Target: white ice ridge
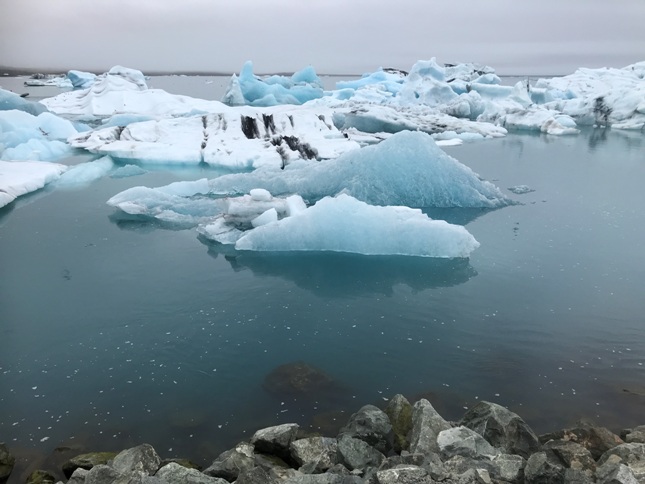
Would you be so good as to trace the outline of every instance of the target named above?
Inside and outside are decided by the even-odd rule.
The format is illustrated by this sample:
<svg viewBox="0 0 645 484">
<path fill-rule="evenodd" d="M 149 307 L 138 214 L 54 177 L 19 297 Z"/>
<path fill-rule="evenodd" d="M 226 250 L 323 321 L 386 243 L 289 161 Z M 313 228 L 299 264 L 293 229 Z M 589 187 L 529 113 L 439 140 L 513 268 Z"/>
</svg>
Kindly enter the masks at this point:
<svg viewBox="0 0 645 484">
<path fill-rule="evenodd" d="M 332 123 L 331 112 L 325 108 L 309 109 L 298 106 L 279 106 L 267 108 L 256 108 L 248 107 L 232 108 L 220 104 L 221 109 L 218 113 L 184 118 L 161 119 L 99 129 L 70 138 L 71 146 L 110 156 L 120 160 L 136 160 L 147 163 L 182 163 L 191 164 L 206 163 L 239 170 L 268 166 L 280 168 L 296 160 L 316 160 L 334 158 L 348 151 L 358 149 L 360 144 L 344 136 Z"/>
<path fill-rule="evenodd" d="M 247 193 L 254 188 L 265 188 L 275 195 L 298 194 L 310 202 L 341 193 L 346 193 L 364 202 L 375 205 L 403 205 L 411 207 L 470 207 L 497 208 L 513 203 L 492 183 L 481 180 L 475 172 L 447 154 L 426 133 L 408 131 L 395 134 L 375 146 L 368 146 L 345 154 L 334 160 L 323 161 L 315 164 L 297 164 L 287 166 L 284 170 L 262 169 L 247 173 L 225 175 L 209 181 L 211 194 L 227 195 Z"/>
<path fill-rule="evenodd" d="M 16 161 L 10 162 L 4 161 L 0 161 L 0 208 L 14 201 L 17 197 L 37 190 L 43 188 L 46 184 L 58 179 L 63 172 L 68 168 L 64 165 L 52 163 L 36 161 Z"/>
<path fill-rule="evenodd" d="M 51 98 L 39 101 L 53 113 L 79 119 L 103 118 L 119 114 L 172 115 L 185 115 L 195 111 L 204 112 L 219 111 L 222 104 L 216 101 L 210 101 L 179 95 L 171 94 L 159 89 L 148 89 L 143 74 L 138 70 L 115 66 L 106 73 L 100 76 L 86 89 L 65 92 Z"/>
<path fill-rule="evenodd" d="M 200 234 L 224 243 L 235 243 L 236 250 L 269 251 L 323 251 L 348 252 L 369 255 L 396 255 L 445 258 L 465 258 L 480 245 L 464 227 L 452 225 L 444 221 L 430 219 L 418 209 L 399 206 L 372 206 L 344 194 L 334 197 L 326 197 L 307 209 L 300 209 L 278 220 L 276 208 L 269 209 L 260 216 L 268 220 L 253 224 L 254 228 L 244 232 L 234 229 L 224 234 L 222 223 L 217 222 L 200 228 Z"/>
</svg>

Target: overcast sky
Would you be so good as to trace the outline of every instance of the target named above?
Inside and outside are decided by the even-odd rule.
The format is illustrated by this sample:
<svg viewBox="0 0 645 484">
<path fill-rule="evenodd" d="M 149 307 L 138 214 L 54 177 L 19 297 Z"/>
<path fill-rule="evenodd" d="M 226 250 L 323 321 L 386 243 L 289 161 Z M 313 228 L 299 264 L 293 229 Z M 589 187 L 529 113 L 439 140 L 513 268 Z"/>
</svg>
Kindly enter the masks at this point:
<svg viewBox="0 0 645 484">
<path fill-rule="evenodd" d="M 621 67 L 645 59 L 645 0 L 216 0 L 0 0 L 0 65 L 18 68 L 104 71 L 117 64 L 146 71 L 205 71 L 238 72 L 245 60 L 253 60 L 256 73 L 291 72 L 311 64 L 319 73 L 359 74 L 385 67 L 409 69 L 416 60 L 436 57 L 439 62 L 476 62 L 490 65 L 502 74 L 567 74 L 579 67 Z"/>
</svg>

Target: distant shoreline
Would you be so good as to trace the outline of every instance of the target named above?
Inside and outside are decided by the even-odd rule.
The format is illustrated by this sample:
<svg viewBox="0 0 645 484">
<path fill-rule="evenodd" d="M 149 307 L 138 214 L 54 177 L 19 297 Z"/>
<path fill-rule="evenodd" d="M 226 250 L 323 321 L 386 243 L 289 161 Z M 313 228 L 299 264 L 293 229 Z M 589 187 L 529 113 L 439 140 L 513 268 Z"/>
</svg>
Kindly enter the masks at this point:
<svg viewBox="0 0 645 484">
<path fill-rule="evenodd" d="M 58 70 L 46 68 L 41 69 L 33 68 L 17 68 L 0 66 L 0 77 L 4 76 L 7 77 L 30 76 L 34 74 L 59 75 L 65 75 L 70 70 Z M 240 72 L 202 71 L 141 71 L 147 76 L 214 76 L 227 77 Z M 567 74 L 498 74 L 499 77 L 519 77 L 544 78 L 559 77 Z M 320 76 L 341 77 L 355 77 L 359 78 L 366 73 L 316 73 Z M 291 76 L 294 72 L 273 72 L 271 73 L 255 73 L 259 76 L 268 76 L 272 75 Z M 99 75 L 107 71 L 83 71 L 93 73 Z"/>
</svg>

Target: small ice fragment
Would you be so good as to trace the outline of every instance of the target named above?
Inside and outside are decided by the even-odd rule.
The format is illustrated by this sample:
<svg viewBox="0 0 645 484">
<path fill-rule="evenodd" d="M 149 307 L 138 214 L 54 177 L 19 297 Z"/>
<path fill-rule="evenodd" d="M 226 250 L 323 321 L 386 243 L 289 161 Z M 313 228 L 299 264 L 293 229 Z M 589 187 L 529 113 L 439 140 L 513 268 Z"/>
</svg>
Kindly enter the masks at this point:
<svg viewBox="0 0 645 484">
<path fill-rule="evenodd" d="M 508 190 L 515 194 L 519 194 L 517 195 L 529 193 L 535 191 L 535 190 L 526 185 L 516 185 L 518 186 L 509 187 Z"/>
<path fill-rule="evenodd" d="M 44 438 L 40 439 L 40 442 L 44 442 L 50 439 L 48 438 L 50 437 L 42 437 Z"/>
<path fill-rule="evenodd" d="M 253 201 L 270 201 L 272 200 L 272 196 L 270 192 L 268 190 L 260 188 L 255 188 L 257 189 L 251 189 L 249 193 Z"/>
</svg>

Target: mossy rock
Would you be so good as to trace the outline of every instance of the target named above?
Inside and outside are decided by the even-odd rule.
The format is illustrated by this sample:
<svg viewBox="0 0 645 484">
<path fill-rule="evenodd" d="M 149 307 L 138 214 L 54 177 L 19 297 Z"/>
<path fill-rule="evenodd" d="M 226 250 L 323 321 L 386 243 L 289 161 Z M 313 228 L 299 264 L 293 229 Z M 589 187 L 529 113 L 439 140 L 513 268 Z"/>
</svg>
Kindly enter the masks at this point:
<svg viewBox="0 0 645 484">
<path fill-rule="evenodd" d="M 15 457 L 9 453 L 8 449 L 5 445 L 0 443 L 0 483 L 5 482 L 9 477 L 12 471 L 15 464 Z"/>
<path fill-rule="evenodd" d="M 68 479 L 77 468 L 82 468 L 86 470 L 91 470 L 94 466 L 107 464 L 111 460 L 118 454 L 115 452 L 95 452 L 91 453 L 87 453 L 76 456 L 65 463 L 62 467 L 63 472 Z"/>
<path fill-rule="evenodd" d="M 34 470 L 28 477 L 25 484 L 55 484 L 57 481 L 56 477 L 51 473 L 47 471 L 43 470 Z"/>
<path fill-rule="evenodd" d="M 412 406 L 409 402 L 403 395 L 397 394 L 389 401 L 385 411 L 390 420 L 392 426 L 393 438 L 393 447 L 395 452 L 398 453 L 409 448 L 408 434 L 412 428 Z"/>
</svg>

